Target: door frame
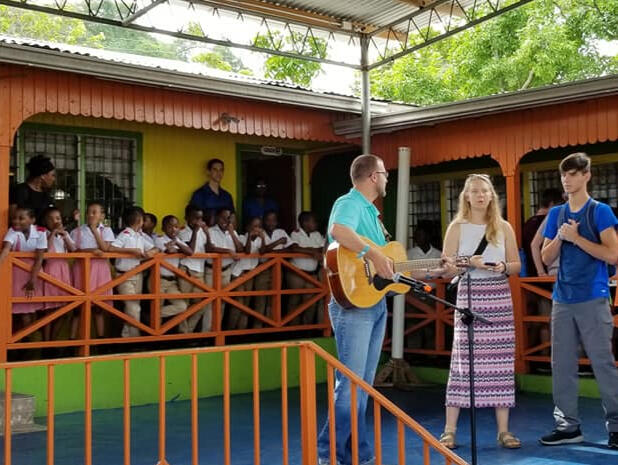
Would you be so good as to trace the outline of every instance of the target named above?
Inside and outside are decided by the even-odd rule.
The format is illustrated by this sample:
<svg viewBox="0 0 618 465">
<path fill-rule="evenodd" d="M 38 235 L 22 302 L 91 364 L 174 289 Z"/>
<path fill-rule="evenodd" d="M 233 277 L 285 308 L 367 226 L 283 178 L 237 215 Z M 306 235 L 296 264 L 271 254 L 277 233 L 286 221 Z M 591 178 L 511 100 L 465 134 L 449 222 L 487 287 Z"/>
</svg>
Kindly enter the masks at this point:
<svg viewBox="0 0 618 465">
<path fill-rule="evenodd" d="M 304 173 L 303 158 L 305 155 L 305 151 L 297 148 L 291 148 L 284 146 L 276 145 L 276 147 L 280 147 L 283 151 L 282 157 L 287 156 L 294 157 L 295 185 L 295 207 L 296 211 L 294 216 L 296 219 L 303 210 L 303 185 Z M 236 213 L 239 223 L 244 220 L 242 217 L 244 193 L 242 178 L 243 161 L 245 158 L 242 152 L 252 152 L 256 154 L 261 154 L 260 148 L 266 144 L 236 144 L 236 193 L 237 197 L 236 206 Z"/>
</svg>

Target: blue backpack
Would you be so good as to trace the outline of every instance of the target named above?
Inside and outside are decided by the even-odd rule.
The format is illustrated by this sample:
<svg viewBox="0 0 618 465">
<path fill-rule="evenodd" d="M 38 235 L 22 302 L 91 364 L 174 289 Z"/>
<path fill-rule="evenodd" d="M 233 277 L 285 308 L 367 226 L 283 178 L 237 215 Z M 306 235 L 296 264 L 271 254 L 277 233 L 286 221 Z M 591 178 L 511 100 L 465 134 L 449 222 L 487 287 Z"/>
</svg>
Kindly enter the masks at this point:
<svg viewBox="0 0 618 465">
<path fill-rule="evenodd" d="M 586 210 L 584 213 L 584 218 L 586 219 L 579 227 L 585 227 L 592 236 L 596 238 L 597 243 L 601 243 L 600 234 L 595 223 L 595 213 L 599 202 L 591 198 L 586 206 Z M 562 224 L 566 222 L 566 215 L 567 201 L 561 206 L 557 221 L 558 230 Z M 616 274 L 616 266 L 608 264 L 608 274 L 610 278 Z"/>
</svg>

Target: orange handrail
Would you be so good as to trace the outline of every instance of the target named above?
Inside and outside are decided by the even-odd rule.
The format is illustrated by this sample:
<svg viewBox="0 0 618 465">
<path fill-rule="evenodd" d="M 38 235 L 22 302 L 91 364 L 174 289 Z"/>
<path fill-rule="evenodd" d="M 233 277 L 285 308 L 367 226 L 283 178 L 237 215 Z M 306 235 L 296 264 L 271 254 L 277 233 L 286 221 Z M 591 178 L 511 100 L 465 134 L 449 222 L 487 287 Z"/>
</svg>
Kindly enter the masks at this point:
<svg viewBox="0 0 618 465">
<path fill-rule="evenodd" d="M 532 295 L 537 299 L 551 300 L 551 290 L 539 286 L 555 282 L 555 276 L 537 277 L 521 277 L 515 276 L 510 278 L 512 293 L 515 325 L 516 343 L 516 372 L 521 373 L 529 373 L 529 362 L 536 362 L 550 363 L 551 359 L 549 355 L 538 353 L 550 347 L 550 341 L 538 342 L 529 336 L 533 325 L 543 325 L 550 327 L 550 315 L 539 315 L 531 314 L 529 310 L 529 299 Z M 413 324 L 407 324 L 404 331 L 404 343 L 407 336 L 418 332 L 429 326 L 435 326 L 434 343 L 428 347 L 404 347 L 404 353 L 450 357 L 445 330 L 447 326 L 453 326 L 453 312 L 440 303 L 434 305 L 409 294 L 405 297 L 407 304 L 405 318 Z M 450 281 L 440 279 L 431 281 L 436 285 L 435 293 L 439 297 L 444 298 L 446 294 L 446 285 Z M 387 337 L 384 346 L 384 350 L 390 350 L 391 339 Z M 618 291 L 613 302 L 614 309 L 618 307 Z M 579 364 L 591 364 L 587 358 L 581 358 Z M 618 314 L 614 318 L 614 325 L 618 329 Z M 614 344 L 618 344 L 618 340 L 614 340 Z"/>
<path fill-rule="evenodd" d="M 444 446 L 424 428 L 378 391 L 354 373 L 333 356 L 317 345 L 313 343 L 306 343 L 307 347 L 326 362 L 328 366 L 331 366 L 350 379 L 351 384 L 361 389 L 367 393 L 369 397 L 373 399 L 379 406 L 393 415 L 401 425 L 407 427 L 420 437 L 423 443 L 444 456 L 446 460 L 457 465 L 468 465 L 465 461 Z M 374 428 L 381 430 L 381 426 L 374 417 Z M 423 463 L 429 465 L 428 460 Z M 397 441 L 402 441 L 400 436 Z M 333 412 L 329 410 L 329 416 Z"/>
<path fill-rule="evenodd" d="M 210 337 L 214 339 L 216 345 L 224 345 L 226 337 L 264 333 L 279 333 L 301 331 L 310 329 L 319 331 L 328 336 L 331 330 L 326 307 L 329 290 L 325 279 L 320 280 L 295 267 L 288 259 L 306 256 L 298 253 L 243 254 L 227 255 L 209 253 L 195 254 L 191 258 L 212 259 L 213 271 L 213 285 L 205 283 L 168 263 L 166 259 L 185 256 L 181 254 L 166 254 L 160 253 L 140 264 L 132 270 L 116 277 L 96 289 L 78 289 L 69 283 L 64 283 L 44 272 L 38 274 L 41 280 L 66 293 L 59 296 L 39 296 L 30 298 L 11 296 L 10 286 L 0 295 L 0 299 L 7 299 L 10 305 L 18 303 L 46 303 L 59 302 L 62 306 L 50 310 L 30 325 L 13 332 L 10 315 L 5 315 L 2 320 L 8 324 L 0 334 L 0 361 L 7 361 L 7 350 L 59 347 L 79 347 L 81 355 L 89 356 L 91 347 L 103 344 L 120 344 Z M 25 341 L 28 336 L 68 314 L 81 314 L 79 336 L 76 340 Z M 138 329 L 143 333 L 137 337 L 124 337 L 115 336 L 96 338 L 91 335 L 90 326 L 96 308 L 106 315 Z M 222 259 L 227 258 L 259 258 L 266 259 L 254 269 L 233 280 L 228 285 L 222 285 Z M 211 331 L 175 334 L 170 331 L 212 303 L 213 323 Z M 221 319 L 224 304 L 262 322 L 263 328 L 230 329 L 222 328 Z M 150 270 L 151 290 L 132 295 L 104 295 L 109 291 L 133 276 Z M 96 256 L 90 253 L 79 252 L 75 253 L 45 253 L 44 258 L 83 260 L 83 283 L 90 283 L 90 259 L 131 257 L 127 254 L 107 253 Z M 139 300 L 150 302 L 150 324 L 145 324 L 114 307 L 112 302 Z M 162 269 L 172 272 L 177 279 L 186 280 L 196 288 L 197 292 L 170 294 L 162 293 L 159 276 Z M 248 291 L 237 291 L 238 287 L 263 272 L 273 273 L 272 289 Z M 192 300 L 186 310 L 162 322 L 160 317 L 162 300 Z M 14 267 L 29 271 L 32 266 L 21 259 L 34 257 L 33 253 L 11 252 L 8 259 L 9 267 L 2 266 L 3 277 Z M 293 320 L 321 301 L 322 319 L 309 324 L 292 324 Z M 267 297 L 271 299 L 270 313 L 262 314 L 238 299 L 243 297 Z M 298 289 L 287 289 L 282 286 L 283 271 L 295 273 L 309 283 L 309 287 Z M 281 303 L 282 297 L 298 294 L 307 295 L 297 307 L 284 312 Z"/>
<path fill-rule="evenodd" d="M 424 464 L 429 465 L 430 449 L 441 454 L 447 463 L 466 465 L 465 461 L 440 444 L 438 440 L 383 395 L 352 372 L 334 357 L 314 343 L 298 341 L 190 349 L 182 349 L 174 351 L 109 355 L 98 357 L 77 357 L 73 359 L 43 360 L 8 363 L 0 363 L 0 369 L 5 370 L 5 413 L 4 464 L 10 464 L 12 459 L 10 414 L 12 401 L 11 392 L 13 370 L 25 367 L 47 367 L 48 416 L 47 449 L 47 465 L 54 465 L 54 369 L 59 365 L 78 364 L 85 366 L 85 396 L 84 457 L 85 463 L 91 463 L 94 439 L 92 432 L 92 365 L 112 361 L 123 361 L 123 433 L 124 465 L 131 465 L 130 393 L 131 361 L 143 359 L 158 359 L 159 363 L 159 437 L 158 464 L 168 465 L 166 442 L 166 361 L 168 357 L 189 356 L 191 360 L 191 388 L 190 417 L 192 436 L 191 444 L 184 446 L 190 451 L 193 465 L 200 464 L 197 443 L 198 421 L 198 390 L 199 368 L 197 356 L 207 353 L 223 353 L 223 413 L 222 424 L 224 440 L 223 449 L 224 465 L 230 465 L 232 457 L 231 443 L 230 390 L 230 356 L 232 352 L 248 351 L 252 353 L 253 428 L 254 464 L 259 465 L 262 444 L 260 439 L 259 364 L 260 351 L 275 349 L 281 350 L 282 394 L 282 438 L 284 458 L 283 463 L 288 464 L 289 439 L 287 435 L 288 402 L 287 391 L 287 360 L 288 350 L 294 347 L 299 349 L 300 367 L 299 379 L 300 397 L 302 465 L 316 465 L 317 456 L 316 356 L 326 363 L 329 395 L 328 399 L 329 423 L 334 426 L 333 412 L 334 404 L 332 394 L 334 369 L 351 381 L 352 391 L 351 413 L 354 420 L 353 435 L 353 461 L 358 462 L 358 445 L 356 409 L 357 389 L 366 392 L 374 405 L 374 428 L 376 459 L 378 465 L 382 463 L 382 446 L 381 411 L 386 411 L 393 415 L 397 422 L 397 438 L 399 463 L 405 463 L 405 428 L 422 438 Z M 334 436 L 331 432 L 330 456 L 335 455 Z"/>
</svg>

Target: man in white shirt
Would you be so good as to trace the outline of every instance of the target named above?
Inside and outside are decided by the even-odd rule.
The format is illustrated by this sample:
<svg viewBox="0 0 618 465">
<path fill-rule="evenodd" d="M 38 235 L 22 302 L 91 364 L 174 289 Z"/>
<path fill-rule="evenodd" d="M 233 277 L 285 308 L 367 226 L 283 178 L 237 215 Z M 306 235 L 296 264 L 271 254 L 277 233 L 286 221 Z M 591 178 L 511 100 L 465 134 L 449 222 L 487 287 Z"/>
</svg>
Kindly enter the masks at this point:
<svg viewBox="0 0 618 465">
<path fill-rule="evenodd" d="M 426 220 L 420 220 L 414 230 L 413 239 L 414 243 L 414 247 L 408 250 L 408 257 L 410 260 L 433 259 L 441 259 L 441 251 L 435 248 L 431 243 L 431 223 Z"/>
<path fill-rule="evenodd" d="M 144 238 L 140 231 L 143 223 L 143 215 L 139 207 L 130 207 L 123 213 L 123 224 L 128 225 L 116 238 L 112 243 L 109 251 L 119 253 L 125 253 L 133 255 L 136 258 L 117 258 L 115 265 L 119 274 L 126 273 L 139 265 L 141 260 L 152 258 L 156 250 L 144 242 Z M 119 294 L 128 295 L 133 295 L 142 293 L 143 285 L 143 278 L 142 273 L 139 273 L 127 279 L 121 283 L 116 288 Z M 139 300 L 124 300 L 124 310 L 127 315 L 140 322 L 141 307 Z M 141 334 L 138 328 L 125 322 L 121 333 L 122 337 L 137 337 Z"/>
<path fill-rule="evenodd" d="M 413 237 L 414 245 L 407 253 L 410 260 L 441 259 L 441 251 L 435 248 L 431 243 L 432 233 L 433 227 L 431 222 L 427 220 L 420 220 L 414 229 Z M 435 329 L 434 325 L 429 325 L 411 333 L 406 336 L 406 346 L 415 349 L 422 349 L 432 347 L 435 339 Z M 431 283 L 432 288 L 435 288 L 435 284 Z"/>
<path fill-rule="evenodd" d="M 202 254 L 206 253 L 206 246 L 208 241 L 207 234 L 208 229 L 203 220 L 203 212 L 199 207 L 192 205 L 188 205 L 185 209 L 185 219 L 186 223 L 185 227 L 180 230 L 178 235 L 179 239 L 187 244 L 194 254 Z M 191 277 L 204 283 L 204 258 L 187 258 L 180 259 L 180 269 Z M 179 279 L 179 288 L 182 293 L 204 293 L 203 289 L 184 279 Z M 192 332 L 202 316 L 205 310 L 201 309 L 187 319 L 188 328 L 188 332 Z M 192 305 L 200 301 L 202 299 L 190 299 Z"/>
<path fill-rule="evenodd" d="M 163 235 L 156 238 L 155 243 L 155 248 L 168 254 L 174 254 L 183 253 L 190 256 L 193 253 L 190 247 L 178 237 L 179 229 L 179 223 L 177 218 L 171 214 L 163 218 L 162 225 Z M 160 292 L 164 294 L 181 294 L 180 290 L 178 286 L 178 280 L 176 274 L 164 267 L 160 267 Z M 183 312 L 187 309 L 187 301 L 184 299 L 170 299 L 167 305 L 161 307 L 160 317 L 170 317 Z M 176 268 L 179 268 L 180 258 L 175 257 L 173 258 L 167 258 L 166 262 Z M 178 327 L 179 332 L 184 333 L 188 333 L 188 325 L 187 321 L 182 321 Z"/>
<path fill-rule="evenodd" d="M 230 222 L 230 217 L 231 213 L 229 209 L 223 208 L 216 211 L 215 221 L 215 225 L 208 229 L 208 237 L 207 252 L 212 253 L 226 254 L 227 255 L 243 252 L 244 248 Z M 230 283 L 232 268 L 236 259 L 230 256 L 221 259 L 221 288 L 226 287 Z M 204 308 L 204 313 L 202 323 L 202 331 L 206 332 L 212 330 L 212 304 L 207 304 Z M 214 263 L 213 259 L 207 259 L 205 265 L 204 282 L 210 286 L 213 286 Z M 219 319 L 219 328 L 223 318 L 225 305 L 222 301 Z"/>
<path fill-rule="evenodd" d="M 310 258 L 294 258 L 290 260 L 292 265 L 319 280 L 319 263 L 323 256 L 323 252 L 325 241 L 324 237 L 317 231 L 317 222 L 314 215 L 310 212 L 304 211 L 299 214 L 298 220 L 299 228 L 291 233 L 291 241 L 297 244 L 296 250 L 297 252 L 309 254 Z M 315 288 L 316 285 L 306 280 L 298 274 L 291 270 L 287 270 L 286 275 L 288 287 L 291 289 L 306 289 Z M 307 325 L 316 323 L 316 309 L 320 303 L 315 303 L 306 309 L 303 313 L 292 320 L 291 324 L 296 325 L 300 324 Z M 313 295 L 306 295 L 304 299 L 302 294 L 293 294 L 289 296 L 288 307 L 288 313 L 293 312 L 301 303 L 305 299 L 313 297 Z"/>
<path fill-rule="evenodd" d="M 278 218 L 275 212 L 271 211 L 266 213 L 263 220 L 264 228 L 264 232 L 261 237 L 262 243 L 260 254 L 270 253 L 276 251 L 282 252 L 287 251 L 292 251 L 293 243 L 286 232 L 282 229 L 278 228 Z M 270 268 L 256 276 L 255 281 L 255 290 L 272 290 L 272 269 Z M 273 297 L 269 296 L 258 296 L 256 299 L 256 312 L 266 315 L 269 311 L 267 303 Z M 253 328 L 263 328 L 263 321 L 256 319 L 253 324 Z M 262 263 L 269 259 L 261 259 Z"/>
</svg>

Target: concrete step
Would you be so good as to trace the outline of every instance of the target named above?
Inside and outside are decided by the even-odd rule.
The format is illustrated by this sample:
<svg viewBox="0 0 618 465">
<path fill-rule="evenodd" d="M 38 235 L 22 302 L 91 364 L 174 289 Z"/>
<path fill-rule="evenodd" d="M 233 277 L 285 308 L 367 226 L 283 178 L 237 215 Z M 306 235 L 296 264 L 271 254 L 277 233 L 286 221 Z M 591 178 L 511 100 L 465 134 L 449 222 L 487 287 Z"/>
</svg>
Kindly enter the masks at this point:
<svg viewBox="0 0 618 465">
<path fill-rule="evenodd" d="M 46 431 L 46 426 L 41 425 L 34 423 L 34 415 L 36 408 L 36 400 L 33 395 L 16 393 L 12 393 L 11 406 L 11 430 L 13 434 Z M 0 392 L 0 436 L 4 435 L 5 411 L 5 396 L 4 392 Z"/>
</svg>

